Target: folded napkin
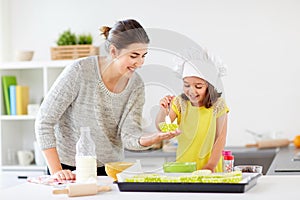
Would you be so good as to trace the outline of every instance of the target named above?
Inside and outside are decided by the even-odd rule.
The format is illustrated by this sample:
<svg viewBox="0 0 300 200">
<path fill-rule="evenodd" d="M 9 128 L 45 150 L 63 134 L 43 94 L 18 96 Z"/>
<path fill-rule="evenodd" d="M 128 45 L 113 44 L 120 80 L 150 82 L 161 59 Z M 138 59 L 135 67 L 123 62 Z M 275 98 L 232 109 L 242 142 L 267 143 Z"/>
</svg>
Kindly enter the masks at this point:
<svg viewBox="0 0 300 200">
<path fill-rule="evenodd" d="M 64 185 L 68 183 L 74 183 L 77 181 L 75 180 L 59 180 L 56 178 L 50 175 L 41 175 L 43 176 L 33 177 L 28 177 L 27 180 L 28 182 L 32 183 L 48 185 L 53 186 Z"/>
</svg>

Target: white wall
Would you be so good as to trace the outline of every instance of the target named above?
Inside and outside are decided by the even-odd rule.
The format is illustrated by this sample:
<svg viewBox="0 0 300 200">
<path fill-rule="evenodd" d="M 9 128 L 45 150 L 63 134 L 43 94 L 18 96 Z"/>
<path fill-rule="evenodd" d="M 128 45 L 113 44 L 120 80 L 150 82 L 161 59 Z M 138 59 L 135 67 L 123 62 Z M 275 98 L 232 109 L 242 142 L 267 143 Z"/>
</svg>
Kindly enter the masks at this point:
<svg viewBox="0 0 300 200">
<path fill-rule="evenodd" d="M 10 58 L 9 51 L 11 51 L 10 47 L 11 47 L 10 43 L 8 40 L 10 32 L 10 21 L 8 18 L 10 10 L 10 5 L 9 0 L 0 0 L 0 62 L 4 61 L 2 60 L 7 60 Z"/>
<path fill-rule="evenodd" d="M 9 21 L 9 35 L 5 38 L 7 42 L 6 47 L 10 53 L 10 59 L 13 59 L 13 55 L 16 50 L 27 49 L 35 50 L 34 60 L 50 60 L 50 47 L 54 45 L 59 33 L 69 28 L 76 33 L 91 32 L 96 39 L 95 44 L 100 44 L 102 40 L 98 36 L 98 28 L 103 25 L 113 25 L 116 20 L 128 18 L 134 18 L 141 22 L 144 27 L 169 29 L 184 34 L 222 58 L 228 66 L 228 74 L 223 80 L 227 102 L 230 109 L 227 145 L 243 145 L 249 142 L 253 142 L 253 138 L 244 129 L 250 129 L 262 133 L 277 131 L 292 139 L 296 134 L 300 134 L 300 125 L 298 121 L 300 108 L 300 80 L 298 76 L 300 64 L 299 56 L 300 48 L 300 1 L 294 0 L 209 0 L 194 0 L 176 1 L 172 0 L 154 1 L 129 0 L 125 1 L 77 0 L 50 0 L 46 1 L 34 0 L 10 0 L 10 13 L 6 16 Z"/>
</svg>

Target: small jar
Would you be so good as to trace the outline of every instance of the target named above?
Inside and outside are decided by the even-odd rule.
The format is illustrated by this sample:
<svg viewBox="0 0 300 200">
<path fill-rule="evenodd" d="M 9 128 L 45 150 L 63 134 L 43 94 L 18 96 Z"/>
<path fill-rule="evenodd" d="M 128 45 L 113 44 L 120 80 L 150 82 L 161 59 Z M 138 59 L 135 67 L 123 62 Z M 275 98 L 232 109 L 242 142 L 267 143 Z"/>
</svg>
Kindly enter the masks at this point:
<svg viewBox="0 0 300 200">
<path fill-rule="evenodd" d="M 222 153 L 222 158 L 223 172 L 228 172 L 233 171 L 233 159 L 235 158 L 229 156 L 232 156 L 232 152 L 229 150 L 223 150 Z M 232 163 L 231 161 L 232 158 Z"/>
<path fill-rule="evenodd" d="M 234 156 L 232 155 L 226 155 L 224 156 L 223 157 L 223 172 L 232 172 L 234 168 Z"/>
</svg>

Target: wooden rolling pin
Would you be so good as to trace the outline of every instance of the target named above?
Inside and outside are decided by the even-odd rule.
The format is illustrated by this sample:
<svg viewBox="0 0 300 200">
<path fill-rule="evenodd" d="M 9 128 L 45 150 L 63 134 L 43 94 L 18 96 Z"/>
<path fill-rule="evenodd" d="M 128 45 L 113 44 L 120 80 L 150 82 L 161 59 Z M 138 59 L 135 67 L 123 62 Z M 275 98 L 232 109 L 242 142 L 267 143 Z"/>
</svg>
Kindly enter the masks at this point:
<svg viewBox="0 0 300 200">
<path fill-rule="evenodd" d="M 258 142 L 254 144 L 246 144 L 246 147 L 256 147 L 260 149 L 268 148 L 272 148 L 283 147 L 288 146 L 291 142 L 292 144 L 293 140 L 292 141 L 287 139 L 272 139 L 270 140 L 263 140 Z"/>
<path fill-rule="evenodd" d="M 57 189 L 53 190 L 52 194 L 68 194 L 69 197 L 86 196 L 91 195 L 95 195 L 99 192 L 109 191 L 112 189 L 108 186 L 98 186 L 95 184 L 78 184 L 74 183 L 76 184 L 70 184 L 64 189 Z"/>
</svg>

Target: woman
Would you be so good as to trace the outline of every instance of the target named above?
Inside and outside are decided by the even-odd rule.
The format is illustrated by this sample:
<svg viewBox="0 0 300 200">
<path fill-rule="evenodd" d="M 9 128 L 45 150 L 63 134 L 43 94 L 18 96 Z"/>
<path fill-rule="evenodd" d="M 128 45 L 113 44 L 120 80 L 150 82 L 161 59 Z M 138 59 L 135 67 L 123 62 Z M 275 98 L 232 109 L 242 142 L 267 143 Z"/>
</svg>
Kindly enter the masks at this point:
<svg viewBox="0 0 300 200">
<path fill-rule="evenodd" d="M 169 139 L 179 134 L 179 131 L 164 133 L 155 133 L 146 135 L 142 135 L 141 123 L 145 94 L 144 93 L 144 84 L 141 77 L 134 71 L 143 64 L 147 50 L 149 39 L 143 27 L 135 20 L 131 19 L 117 22 L 113 28 L 106 27 L 102 27 L 102 33 L 106 39 L 106 44 L 107 56 L 93 56 L 77 60 L 71 65 L 66 67 L 55 82 L 41 105 L 35 124 L 35 128 L 37 140 L 41 147 L 45 156 L 50 173 L 55 176 L 58 180 L 69 180 L 77 178 L 72 172 L 75 168 L 76 143 L 80 135 L 79 131 L 81 127 L 90 127 L 92 137 L 96 145 L 97 164 L 98 168 L 97 175 L 106 175 L 104 168 L 104 164 L 108 162 L 119 161 L 124 158 L 124 148 L 135 150 L 143 150 L 148 148 L 152 145 L 165 139 Z"/>
</svg>

